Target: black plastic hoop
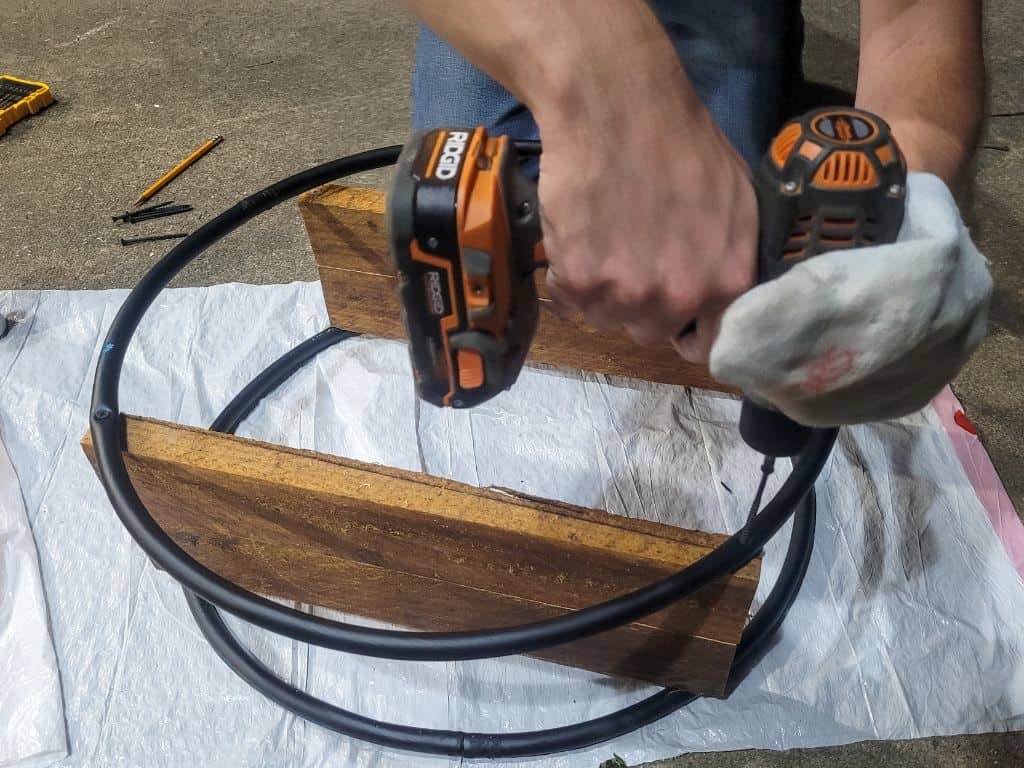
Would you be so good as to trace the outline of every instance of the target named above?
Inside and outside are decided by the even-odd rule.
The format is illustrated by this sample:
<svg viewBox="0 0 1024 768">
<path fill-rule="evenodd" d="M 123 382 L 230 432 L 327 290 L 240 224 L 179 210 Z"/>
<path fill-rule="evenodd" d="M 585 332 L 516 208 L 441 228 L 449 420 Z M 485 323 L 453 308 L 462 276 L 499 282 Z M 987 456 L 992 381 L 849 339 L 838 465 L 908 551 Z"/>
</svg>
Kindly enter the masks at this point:
<svg viewBox="0 0 1024 768">
<path fill-rule="evenodd" d="M 219 577 L 179 548 L 151 517 L 135 491 L 122 456 L 126 428 L 118 406 L 118 390 L 125 353 L 137 327 L 154 300 L 172 278 L 214 242 L 280 202 L 328 181 L 394 163 L 400 148 L 395 145 L 354 155 L 294 175 L 236 204 L 178 244 L 147 273 L 125 301 L 111 325 L 98 362 L 92 402 L 91 429 L 100 479 L 114 508 L 131 535 L 150 558 L 181 583 L 199 627 L 225 662 L 258 690 L 296 714 L 353 737 L 403 749 L 470 757 L 507 757 L 540 754 L 586 746 L 641 727 L 692 701 L 695 695 L 669 689 L 620 711 L 585 723 L 529 733 L 489 734 L 431 730 L 378 722 L 319 701 L 279 680 L 233 638 L 217 611 L 224 610 L 269 631 L 326 648 L 377 657 L 413 660 L 457 660 L 527 653 L 597 634 L 657 612 L 702 586 L 747 564 L 794 513 L 799 511 L 784 568 L 768 600 L 748 625 L 736 654 L 735 673 L 756 658 L 783 619 L 800 586 L 811 551 L 814 522 L 813 485 L 830 452 L 837 430 L 816 430 L 807 449 L 778 493 L 744 530 L 744 537 L 736 534 L 699 561 L 668 578 L 615 599 L 544 621 L 516 627 L 469 632 L 408 632 L 373 629 L 315 617 L 263 598 Z M 231 432 L 259 401 L 320 350 L 352 334 L 329 328 L 285 355 L 243 390 L 218 418 L 213 428 Z M 537 142 L 516 142 L 522 154 L 539 154 Z"/>
</svg>

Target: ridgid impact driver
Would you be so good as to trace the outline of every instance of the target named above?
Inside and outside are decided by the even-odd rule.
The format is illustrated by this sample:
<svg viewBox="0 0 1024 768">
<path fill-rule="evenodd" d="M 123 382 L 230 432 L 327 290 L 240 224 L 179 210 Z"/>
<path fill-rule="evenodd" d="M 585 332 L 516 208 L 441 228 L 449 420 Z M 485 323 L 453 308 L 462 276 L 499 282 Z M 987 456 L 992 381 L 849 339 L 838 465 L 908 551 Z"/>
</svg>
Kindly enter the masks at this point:
<svg viewBox="0 0 1024 768">
<path fill-rule="evenodd" d="M 415 135 L 401 152 L 388 201 L 389 232 L 418 395 L 433 404 L 461 408 L 477 405 L 510 387 L 518 378 L 538 323 L 539 305 L 534 272 L 544 261 L 536 183 L 521 172 L 515 144 L 506 136 L 492 137 L 481 127 L 473 129 L 441 129 Z M 827 252 L 895 241 L 902 221 L 906 189 L 906 163 L 886 123 L 873 114 L 853 108 L 828 108 L 812 111 L 784 125 L 753 175 L 759 214 L 758 282 L 773 280 L 801 261 Z M 739 428 L 744 439 L 753 449 L 772 457 L 797 455 L 805 446 L 811 431 L 762 402 L 748 396 L 743 403 Z"/>
</svg>

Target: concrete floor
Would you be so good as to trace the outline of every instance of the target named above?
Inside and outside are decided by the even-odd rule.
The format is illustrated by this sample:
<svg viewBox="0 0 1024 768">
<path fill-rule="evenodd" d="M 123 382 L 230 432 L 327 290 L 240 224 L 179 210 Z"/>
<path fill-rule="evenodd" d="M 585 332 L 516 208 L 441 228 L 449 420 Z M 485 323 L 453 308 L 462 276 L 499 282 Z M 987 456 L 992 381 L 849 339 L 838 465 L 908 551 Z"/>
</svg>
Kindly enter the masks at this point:
<svg viewBox="0 0 1024 768">
<path fill-rule="evenodd" d="M 166 248 L 120 247 L 119 236 L 187 230 L 251 192 L 291 172 L 373 145 L 401 142 L 406 134 L 414 26 L 395 4 L 373 0 L 259 0 L 213 4 L 184 0 L 174 3 L 145 3 L 134 0 L 58 0 L 45 4 L 0 0 L 0 71 L 49 83 L 60 101 L 41 116 L 22 122 L 0 140 L 0 288 L 106 288 L 132 285 Z M 1023 510 L 1024 358 L 1024 196 L 1019 183 L 1024 174 L 1024 30 L 1017 0 L 987 2 L 987 54 L 992 84 L 989 124 L 979 154 L 972 208 L 966 213 L 982 251 L 991 259 L 997 287 L 990 336 L 954 386 L 978 426 L 1018 510 Z M 872 742 L 836 748 L 778 753 L 759 751 L 687 756 L 660 765 L 725 767 L 786 766 L 997 766 L 1019 765 L 1024 738 L 1020 733 L 898 742 Z M 185 273 L 184 283 L 207 284 L 232 280 L 268 283 L 315 279 L 311 254 L 296 209 L 287 205 L 227 238 Z M 805 0 L 808 30 L 805 66 L 811 78 L 849 89 L 856 79 L 856 1 Z M 226 141 L 156 199 L 193 203 L 193 214 L 117 230 L 107 216 L 124 209 L 153 180 L 209 136 L 221 133 Z M 366 183 L 382 184 L 384 177 L 369 175 Z"/>
</svg>

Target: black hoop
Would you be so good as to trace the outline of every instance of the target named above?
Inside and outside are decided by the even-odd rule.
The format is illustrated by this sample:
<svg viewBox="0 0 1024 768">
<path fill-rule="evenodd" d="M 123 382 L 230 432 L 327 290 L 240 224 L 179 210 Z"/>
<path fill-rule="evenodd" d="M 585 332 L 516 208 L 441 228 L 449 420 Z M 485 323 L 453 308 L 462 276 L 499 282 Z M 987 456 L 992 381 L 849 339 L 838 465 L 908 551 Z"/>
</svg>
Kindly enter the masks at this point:
<svg viewBox="0 0 1024 768">
<path fill-rule="evenodd" d="M 327 648 L 376 657 L 413 660 L 457 660 L 527 653 L 582 638 L 623 625 L 660 610 L 702 586 L 747 564 L 794 513 L 798 512 L 784 568 L 768 600 L 747 626 L 736 655 L 735 678 L 756 658 L 785 615 L 800 586 L 810 555 L 814 523 L 813 484 L 830 452 L 837 430 L 818 430 L 782 488 L 740 536 L 734 535 L 699 561 L 668 578 L 615 599 L 544 621 L 516 627 L 469 632 L 408 632 L 374 629 L 317 618 L 251 593 L 219 577 L 178 547 L 151 517 L 133 487 L 121 451 L 125 438 L 124 422 L 118 407 L 118 387 L 126 350 L 142 317 L 172 278 L 215 241 L 280 202 L 328 181 L 394 163 L 401 147 L 393 146 L 357 154 L 299 173 L 241 201 L 182 241 L 147 273 L 125 301 L 110 328 L 98 362 L 92 402 L 91 429 L 101 482 L 124 526 L 149 557 L 182 584 L 194 616 L 213 647 L 231 668 L 264 694 L 299 715 L 345 734 L 398 748 L 469 757 L 513 757 L 577 748 L 608 739 L 654 721 L 694 699 L 694 694 L 666 690 L 621 711 L 584 723 L 531 733 L 481 734 L 431 730 L 378 722 L 319 701 L 279 680 L 231 636 L 216 609 L 222 609 L 272 632 Z M 243 390 L 218 418 L 213 427 L 231 432 L 259 401 L 320 350 L 352 334 L 329 328 L 285 355 Z M 538 154 L 537 142 L 516 142 L 523 154 Z"/>
</svg>

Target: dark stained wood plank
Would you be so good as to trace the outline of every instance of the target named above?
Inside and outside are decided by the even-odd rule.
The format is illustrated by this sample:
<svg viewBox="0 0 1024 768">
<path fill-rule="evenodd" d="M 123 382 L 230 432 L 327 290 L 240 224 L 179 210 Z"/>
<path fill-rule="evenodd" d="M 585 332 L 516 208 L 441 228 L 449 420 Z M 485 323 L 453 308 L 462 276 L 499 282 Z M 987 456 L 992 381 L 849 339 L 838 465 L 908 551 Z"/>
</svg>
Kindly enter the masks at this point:
<svg viewBox="0 0 1024 768">
<path fill-rule="evenodd" d="M 139 493 L 158 522 L 183 548 L 217 573 L 254 591 L 421 629 L 446 630 L 505 626 L 545 618 L 601 601 L 652 582 L 698 560 L 724 537 L 610 515 L 605 512 L 476 488 L 427 475 L 281 447 L 152 420 L 128 417 L 126 461 Z M 562 645 L 537 654 L 542 658 L 595 671 L 722 695 L 733 654 L 757 585 L 760 563 L 756 562 L 671 608 L 594 639 Z M 92 459 L 88 435 L 82 444 Z"/>
</svg>

